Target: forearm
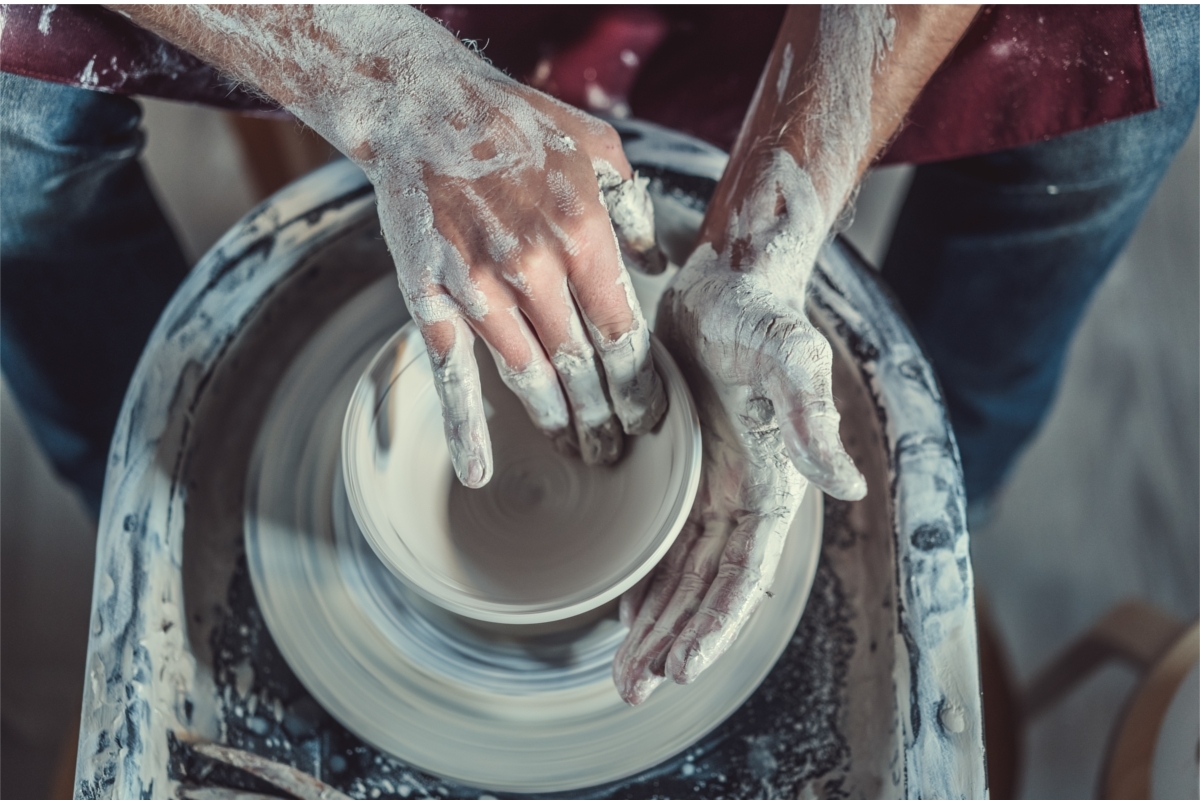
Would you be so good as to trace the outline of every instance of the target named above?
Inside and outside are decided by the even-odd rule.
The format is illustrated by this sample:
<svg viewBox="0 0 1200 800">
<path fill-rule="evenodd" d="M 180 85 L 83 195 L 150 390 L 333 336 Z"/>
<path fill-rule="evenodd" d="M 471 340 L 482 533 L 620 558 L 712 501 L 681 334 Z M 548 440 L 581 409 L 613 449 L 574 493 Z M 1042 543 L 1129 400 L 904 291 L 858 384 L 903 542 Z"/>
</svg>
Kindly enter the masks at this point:
<svg viewBox="0 0 1200 800">
<path fill-rule="evenodd" d="M 369 161 L 386 104 L 394 108 L 398 88 L 403 87 L 424 104 L 423 112 L 407 124 L 433 126 L 446 122 L 436 117 L 436 98 L 449 93 L 438 90 L 436 78 L 451 66 L 470 69 L 476 61 L 480 68 L 487 66 L 468 52 L 451 33 L 412 6 L 192 5 L 121 5 L 114 10 L 273 98 L 354 160 Z"/>
<path fill-rule="evenodd" d="M 813 258 L 863 173 L 896 132 L 913 101 L 972 21 L 978 6 L 796 6 L 789 9 L 730 160 L 730 167 L 714 195 L 700 240 L 711 242 L 719 253 L 730 239 L 749 235 L 747 229 L 779 214 L 745 205 L 765 180 L 779 184 L 778 212 L 791 200 L 792 223 L 802 210 L 804 231 L 792 226 L 791 233 Z M 744 207 L 740 221 L 730 224 L 732 212 Z"/>
<path fill-rule="evenodd" d="M 665 395 L 651 360 L 649 334 L 617 247 L 623 246 L 634 264 L 652 265 L 657 248 L 646 181 L 635 180 L 614 129 L 510 78 L 467 49 L 447 29 L 410 6 L 382 6 L 129 6 L 118 11 L 275 99 L 359 165 L 374 185 L 379 222 L 396 264 L 401 292 L 428 346 L 454 468 L 465 485 L 478 488 L 491 476 L 492 456 L 474 349 L 476 335 L 489 343 L 504 381 L 521 399 L 535 424 L 564 449 L 577 448 L 589 464 L 611 464 L 620 456 L 624 435 L 652 430 L 666 407 Z"/>
</svg>

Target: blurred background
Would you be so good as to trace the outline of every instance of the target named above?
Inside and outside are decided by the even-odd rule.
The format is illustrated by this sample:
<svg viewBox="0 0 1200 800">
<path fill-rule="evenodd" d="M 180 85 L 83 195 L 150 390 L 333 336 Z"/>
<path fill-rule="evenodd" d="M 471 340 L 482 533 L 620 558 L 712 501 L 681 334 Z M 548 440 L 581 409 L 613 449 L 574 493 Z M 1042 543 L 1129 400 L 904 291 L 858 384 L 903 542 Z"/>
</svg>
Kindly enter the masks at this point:
<svg viewBox="0 0 1200 800">
<path fill-rule="evenodd" d="M 1033 675 L 1119 602 L 1137 597 L 1185 621 L 1200 611 L 1200 145 L 1195 126 L 1129 245 L 1099 290 L 1071 349 L 1065 378 L 1047 423 L 1021 461 L 989 520 L 971 530 L 976 575 L 994 619 L 996 638 L 1016 684 L 1027 684 Z M 5 386 L 0 396 L 0 793 L 7 798 L 45 798 L 55 774 L 71 778 L 87 637 L 95 532 L 77 500 L 58 482 L 32 440 Z M 144 159 L 156 190 L 192 262 L 244 213 L 295 170 L 314 167 L 331 156 L 326 145 L 311 134 L 279 133 L 279 124 L 164 101 L 144 100 L 149 143 Z M 1107 741 L 1138 675 L 1129 666 L 1113 662 L 1094 673 L 1026 730 L 1019 796 L 1028 800 L 1093 798 Z M 848 236 L 873 263 L 882 259 L 912 168 L 896 167 L 874 171 L 865 183 Z M 259 157 L 246 159 L 247 143 Z"/>
</svg>

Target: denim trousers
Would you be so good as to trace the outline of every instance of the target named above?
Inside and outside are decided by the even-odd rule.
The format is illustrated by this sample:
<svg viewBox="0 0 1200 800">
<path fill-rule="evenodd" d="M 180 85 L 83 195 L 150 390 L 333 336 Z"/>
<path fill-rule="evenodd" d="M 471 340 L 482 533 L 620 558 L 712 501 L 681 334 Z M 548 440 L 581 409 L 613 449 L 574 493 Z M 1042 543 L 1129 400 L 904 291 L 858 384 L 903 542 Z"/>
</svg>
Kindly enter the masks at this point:
<svg viewBox="0 0 1200 800">
<path fill-rule="evenodd" d="M 1200 24 L 1196 6 L 1144 7 L 1143 18 L 1159 109 L 1022 148 L 918 168 L 882 269 L 939 374 L 962 456 L 968 497 L 972 503 L 990 498 L 1050 407 L 1069 342 L 1091 295 L 1122 248 L 1193 122 L 1200 88 L 1197 54 Z M 93 514 L 98 514 L 109 442 L 129 379 L 153 325 L 189 267 L 137 161 L 144 144 L 140 106 L 130 99 L 0 73 L 0 366 L 37 440 L 60 475 L 79 490 Z"/>
<path fill-rule="evenodd" d="M 1200 7 L 1190 6 L 1142 6 L 1142 16 L 1159 109 L 1020 148 L 918 167 L 881 270 L 914 326 L 941 384 L 961 455 L 968 502 L 977 508 L 987 505 L 1047 413 L 1059 383 L 1068 346 L 1093 293 L 1128 240 L 1161 179 L 1192 127 L 1200 97 Z"/>
</svg>

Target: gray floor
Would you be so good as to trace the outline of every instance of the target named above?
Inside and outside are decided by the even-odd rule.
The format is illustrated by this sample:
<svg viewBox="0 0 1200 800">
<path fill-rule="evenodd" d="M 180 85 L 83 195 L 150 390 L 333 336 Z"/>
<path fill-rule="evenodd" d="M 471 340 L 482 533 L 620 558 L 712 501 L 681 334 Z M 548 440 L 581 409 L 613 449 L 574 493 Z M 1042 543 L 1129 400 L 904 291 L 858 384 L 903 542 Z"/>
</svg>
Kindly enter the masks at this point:
<svg viewBox="0 0 1200 800">
<path fill-rule="evenodd" d="M 1046 428 L 1024 456 L 990 523 L 973 534 L 977 574 L 988 592 L 1019 677 L 1025 679 L 1068 641 L 1124 597 L 1144 597 L 1184 618 L 1198 615 L 1200 532 L 1198 441 L 1200 437 L 1200 146 L 1194 129 L 1131 243 L 1097 295 L 1071 351 L 1066 378 Z M 11 798 L 40 797 L 56 753 L 77 712 L 90 596 L 92 531 L 76 502 L 52 477 L 5 390 L 0 397 L 0 589 L 0 660 L 4 763 L 0 793 Z M 195 258 L 251 206 L 251 199 L 226 122 L 220 114 L 168 103 L 148 102 L 146 124 L 151 136 L 146 162 L 189 255 Z M 1105 739 L 1134 676 L 1114 666 L 1101 672 L 1031 730 L 1023 797 L 1033 800 L 1091 797 Z M 862 193 L 851 237 L 865 254 L 878 262 L 910 173 L 902 167 L 875 172 Z"/>
</svg>

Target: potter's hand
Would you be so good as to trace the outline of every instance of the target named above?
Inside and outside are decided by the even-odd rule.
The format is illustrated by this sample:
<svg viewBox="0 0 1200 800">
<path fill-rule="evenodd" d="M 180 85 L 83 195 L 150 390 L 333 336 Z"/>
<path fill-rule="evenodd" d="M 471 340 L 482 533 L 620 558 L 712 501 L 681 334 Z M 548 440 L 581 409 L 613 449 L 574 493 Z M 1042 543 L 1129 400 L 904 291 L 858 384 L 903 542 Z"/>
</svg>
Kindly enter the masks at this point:
<svg viewBox="0 0 1200 800">
<path fill-rule="evenodd" d="M 465 485 L 478 488 L 492 476 L 492 456 L 473 344 L 477 334 L 490 346 L 505 383 L 521 398 L 535 424 L 562 445 L 577 446 L 588 463 L 611 463 L 621 455 L 623 432 L 634 434 L 652 429 L 666 408 L 665 392 L 650 360 L 649 335 L 619 250 L 635 265 L 661 270 L 646 182 L 633 176 L 614 129 L 500 73 L 430 18 L 408 6 L 121 7 L 121 11 L 262 89 L 361 166 L 375 187 L 380 223 L 397 267 L 402 293 L 428 345 L 454 469 Z"/>
<path fill-rule="evenodd" d="M 831 392 L 831 348 L 803 314 L 806 284 L 818 253 L 858 180 L 899 124 L 913 100 L 975 16 L 975 6 L 790 6 L 727 168 L 709 204 L 697 249 L 660 304 L 660 334 L 684 368 L 700 409 L 705 451 L 703 487 L 687 526 L 656 571 L 621 599 L 621 617 L 632 628 L 614 663 L 614 677 L 621 695 L 630 703 L 642 702 L 662 679 L 689 682 L 727 648 L 769 590 L 789 526 L 808 480 L 835 497 L 855 500 L 865 495 L 865 482 L 842 447 Z"/>
<path fill-rule="evenodd" d="M 503 381 L 521 398 L 536 426 L 563 445 L 578 446 L 586 463 L 610 464 L 621 455 L 623 433 L 640 434 L 654 426 L 665 409 L 665 393 L 649 356 L 648 332 L 622 260 L 609 211 L 637 255 L 656 253 L 649 201 L 643 182 L 633 179 L 614 130 L 531 90 L 511 83 L 454 42 L 466 63 L 454 83 L 458 95 L 445 110 L 450 119 L 430 132 L 429 152 L 396 154 L 386 141 L 371 146 L 373 157 L 362 162 L 377 189 L 381 220 L 396 261 L 403 293 L 427 343 L 442 404 L 447 438 L 459 479 L 472 488 L 486 483 L 491 474 L 491 454 L 473 347 L 476 332 L 490 346 Z"/>
<path fill-rule="evenodd" d="M 666 407 L 665 393 L 649 356 L 649 333 L 619 252 L 610 213 L 629 251 L 642 260 L 657 254 L 646 182 L 633 178 L 613 129 L 475 64 L 459 78 L 464 93 L 453 104 L 458 109 L 476 102 L 479 119 L 459 131 L 452 123 L 437 133 L 436 147 L 450 152 L 421 158 L 425 193 L 413 193 L 412 162 L 384 158 L 364 163 L 377 189 L 382 224 L 396 259 L 402 291 L 427 343 L 443 408 L 447 439 L 459 478 L 469 487 L 485 484 L 491 473 L 491 455 L 473 348 L 476 332 L 488 343 L 504 382 L 520 397 L 535 425 L 563 446 L 579 448 L 586 463 L 611 464 L 621 455 L 623 433 L 640 434 L 655 426 Z"/>
<path fill-rule="evenodd" d="M 534 423 L 561 446 L 577 447 L 588 464 L 611 464 L 621 455 L 624 435 L 648 432 L 666 409 L 666 396 L 649 356 L 649 334 L 620 256 L 608 205 L 620 231 L 641 232 L 641 253 L 656 253 L 652 214 L 644 182 L 632 178 L 614 130 L 532 91 L 490 74 L 462 79 L 468 91 L 456 103 L 471 103 L 473 91 L 488 98 L 479 123 L 458 132 L 451 124 L 437 134 L 439 148 L 463 150 L 449 159 L 428 158 L 424 163 L 425 194 L 413 194 L 409 162 L 367 162 L 367 171 L 378 190 L 380 216 L 396 259 L 402 291 L 428 345 L 443 409 L 445 430 L 458 476 L 468 486 L 482 486 L 491 475 L 491 450 L 473 350 L 474 332 L 486 339 L 505 384 L 520 397 Z M 429 230 L 414 241 L 413 230 Z"/>
<path fill-rule="evenodd" d="M 660 303 L 658 333 L 682 367 L 700 410 L 704 455 L 701 490 L 682 533 L 656 570 L 620 600 L 620 619 L 631 628 L 614 661 L 614 679 L 621 696 L 631 704 L 641 703 L 665 678 L 688 683 L 723 653 L 770 590 L 786 535 L 809 480 L 832 496 L 855 501 L 866 493 L 865 482 L 840 443 L 838 414 L 831 393 L 831 348 L 803 313 L 805 285 L 823 235 L 815 236 L 808 195 L 797 184 L 800 171 L 788 154 L 780 153 L 735 217 L 719 253 L 710 242 L 697 248 Z"/>
</svg>

